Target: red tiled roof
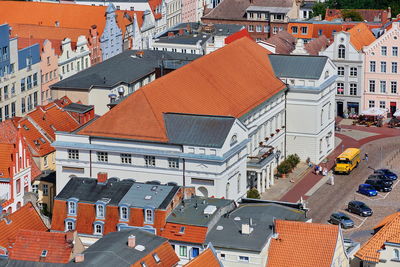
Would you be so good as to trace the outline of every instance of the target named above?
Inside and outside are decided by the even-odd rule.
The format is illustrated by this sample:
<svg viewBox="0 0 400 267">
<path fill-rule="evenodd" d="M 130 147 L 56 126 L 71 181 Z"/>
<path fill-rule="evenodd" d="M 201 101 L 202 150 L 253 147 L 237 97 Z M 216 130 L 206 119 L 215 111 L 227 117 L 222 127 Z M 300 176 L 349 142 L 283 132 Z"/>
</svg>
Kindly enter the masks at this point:
<svg viewBox="0 0 400 267">
<path fill-rule="evenodd" d="M 382 227 L 379 231 L 372 236 L 356 253 L 355 256 L 363 260 L 378 263 L 380 258 L 380 250 L 384 247 L 384 243 L 388 242 L 400 244 L 400 211 L 384 218 L 375 228 L 376 229 Z"/>
<path fill-rule="evenodd" d="M 4 219 L 0 221 L 0 246 L 7 248 L 10 240 L 15 240 L 18 231 L 22 229 L 26 230 L 47 231 L 48 229 L 42 220 L 40 216 L 32 205 L 33 204 L 29 202 L 18 210 L 11 214 L 7 216 L 7 220 Z M 8 219 L 9 223 L 6 223 Z"/>
<path fill-rule="evenodd" d="M 365 23 L 360 23 L 358 24 L 348 31 L 350 34 L 350 41 L 354 47 L 355 49 L 360 50 L 365 46 L 367 46 L 377 39 L 375 37 L 373 34 L 370 29 L 369 29 Z"/>
<path fill-rule="evenodd" d="M 16 234 L 15 241 L 9 251 L 9 259 L 14 260 L 30 261 L 37 262 L 62 263 L 67 263 L 70 259 L 72 252 L 73 244 L 67 241 L 67 235 L 64 233 L 47 232 L 31 230 L 19 230 Z M 47 250 L 47 257 L 40 257 L 43 250 Z"/>
<path fill-rule="evenodd" d="M 295 49 L 296 39 L 295 37 L 286 31 L 281 31 L 279 32 L 268 39 L 265 42 L 276 46 L 275 54 L 289 54 Z"/>
<path fill-rule="evenodd" d="M 236 40 L 240 39 L 244 37 L 246 37 L 251 38 L 249 33 L 246 28 L 245 28 L 241 30 L 228 36 L 224 39 L 224 43 L 227 44 L 229 44 Z"/>
<path fill-rule="evenodd" d="M 20 121 L 20 130 L 31 152 L 34 157 L 41 157 L 46 155 L 54 151 L 55 150 L 51 145 L 52 140 L 47 138 L 41 134 L 37 128 L 26 118 L 25 118 Z"/>
<path fill-rule="evenodd" d="M 150 253 L 149 253 L 144 257 L 132 265 L 132 267 L 142 267 L 141 262 L 145 262 L 147 267 L 163 267 L 176 266 L 179 261 L 179 259 L 172 247 L 168 242 L 169 241 L 165 241 L 164 243 L 155 249 Z M 159 263 L 156 262 L 153 256 L 156 253 L 160 259 Z"/>
<path fill-rule="evenodd" d="M 277 240 L 272 237 L 268 253 L 267 267 L 287 267 L 289 266 L 304 267 L 316 266 L 321 267 L 330 267 L 333 263 L 333 259 L 339 234 L 339 227 L 331 225 L 325 224 L 309 223 L 293 221 L 277 220 L 275 225 L 278 236 Z"/>
<path fill-rule="evenodd" d="M 307 43 L 304 47 L 307 52 L 311 55 L 319 55 L 319 52 L 325 50 L 329 45 L 330 43 L 329 39 L 324 35 L 322 35 L 317 38 Z"/>
<path fill-rule="evenodd" d="M 4 143 L 0 143 L 0 178 L 11 178 L 12 175 L 11 170 L 13 163 L 12 159 L 13 157 L 14 149 L 14 145 L 12 144 Z"/>
<path fill-rule="evenodd" d="M 163 231 L 162 230 L 161 236 L 171 240 L 186 242 L 203 244 L 205 241 L 208 229 L 207 227 L 195 226 L 181 224 L 171 223 L 166 223 L 166 224 Z M 185 227 L 184 233 L 183 234 L 179 233 L 181 228 L 181 227 Z"/>
<path fill-rule="evenodd" d="M 369 9 L 353 9 L 350 11 L 355 11 L 359 13 L 364 21 L 371 22 L 383 22 L 383 23 L 387 22 L 390 18 L 390 16 L 387 10 Z M 325 20 L 331 21 L 331 20 L 339 18 L 342 18 L 342 10 L 338 9 L 328 9 L 330 8 L 326 9 Z"/>
<path fill-rule="evenodd" d="M 17 132 L 17 127 L 15 121 L 17 121 L 12 119 L 8 119 L 0 123 L 0 143 L 6 143 L 13 144 L 16 142 Z"/>
<path fill-rule="evenodd" d="M 6 1 L 0 1 L 0 24 L 5 23 L 14 23 L 40 25 L 54 27 L 58 21 L 59 27 L 70 28 L 90 29 L 92 25 L 96 25 L 99 33 L 101 35 L 104 29 L 106 20 L 105 17 L 107 6 L 95 6 L 72 4 L 50 3 L 38 2 Z M 124 15 L 126 13 L 132 16 L 137 11 L 130 11 L 116 10 L 117 22 L 122 31 L 125 31 L 125 27 L 131 23 Z"/>
<path fill-rule="evenodd" d="M 185 267 L 216 267 L 221 266 L 221 265 L 217 257 L 210 248 L 208 248 L 205 250 L 198 256 L 193 259 L 188 263 L 183 266 Z"/>
<path fill-rule="evenodd" d="M 167 142 L 167 137 L 162 113 L 169 112 L 214 115 L 225 115 L 239 118 L 285 88 L 285 84 L 276 77 L 268 58 L 268 51 L 248 38 L 242 38 L 208 55 L 202 57 L 158 79 L 136 91 L 115 107 L 90 125 L 78 133 L 88 135 Z"/>
</svg>

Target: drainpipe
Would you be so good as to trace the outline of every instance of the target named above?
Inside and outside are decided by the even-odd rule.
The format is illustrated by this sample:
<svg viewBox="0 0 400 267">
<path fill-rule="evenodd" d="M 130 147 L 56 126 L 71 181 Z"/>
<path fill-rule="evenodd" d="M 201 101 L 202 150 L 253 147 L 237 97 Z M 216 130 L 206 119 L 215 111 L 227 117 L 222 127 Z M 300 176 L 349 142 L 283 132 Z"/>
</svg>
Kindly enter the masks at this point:
<svg viewBox="0 0 400 267">
<path fill-rule="evenodd" d="M 92 150 L 89 150 L 89 163 L 90 173 L 90 177 L 92 177 L 92 153 L 91 155 Z M 89 136 L 89 144 L 91 144 L 91 136 Z"/>
<path fill-rule="evenodd" d="M 285 125 L 284 142 L 284 157 L 286 160 L 287 148 L 287 95 L 289 88 L 288 84 L 286 84 L 285 97 L 285 114 L 284 112 L 285 120 Z"/>
<path fill-rule="evenodd" d="M 183 180 L 183 186 L 187 186 L 186 185 L 185 179 L 186 181 L 185 176 L 185 158 L 182 158 L 183 166 L 183 172 L 182 170 L 183 178 L 182 176 Z"/>
</svg>

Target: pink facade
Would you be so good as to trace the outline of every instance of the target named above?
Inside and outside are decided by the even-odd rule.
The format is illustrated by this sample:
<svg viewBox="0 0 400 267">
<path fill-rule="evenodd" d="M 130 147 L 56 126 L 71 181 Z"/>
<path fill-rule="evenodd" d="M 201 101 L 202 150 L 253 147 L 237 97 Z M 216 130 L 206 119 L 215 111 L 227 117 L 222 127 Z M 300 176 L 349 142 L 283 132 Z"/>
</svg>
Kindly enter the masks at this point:
<svg viewBox="0 0 400 267">
<path fill-rule="evenodd" d="M 196 15 L 197 11 L 197 0 L 182 0 L 182 10 L 181 21 L 184 22 L 195 22 L 199 20 Z"/>
<path fill-rule="evenodd" d="M 41 82 L 42 105 L 48 104 L 51 100 L 51 94 L 49 86 L 59 81 L 58 68 L 58 57 L 55 51 L 54 46 L 59 44 L 57 41 L 56 44 L 52 44 L 52 42 L 48 40 L 45 40 L 42 47 L 41 56 Z"/>
<path fill-rule="evenodd" d="M 88 41 L 88 45 L 89 49 L 91 52 L 90 56 L 91 60 L 91 65 L 94 65 L 98 63 L 102 62 L 102 52 L 100 46 L 100 37 L 96 25 L 93 25 L 89 31 L 90 32 L 90 36 Z"/>
<path fill-rule="evenodd" d="M 364 67 L 365 72 L 364 79 L 364 85 L 363 108 L 364 110 L 371 107 L 386 109 L 388 113 L 393 114 L 396 110 L 400 108 L 400 96 L 399 92 L 400 80 L 400 31 L 399 22 L 393 22 L 391 29 L 387 30 L 384 34 L 364 49 L 365 54 Z"/>
</svg>

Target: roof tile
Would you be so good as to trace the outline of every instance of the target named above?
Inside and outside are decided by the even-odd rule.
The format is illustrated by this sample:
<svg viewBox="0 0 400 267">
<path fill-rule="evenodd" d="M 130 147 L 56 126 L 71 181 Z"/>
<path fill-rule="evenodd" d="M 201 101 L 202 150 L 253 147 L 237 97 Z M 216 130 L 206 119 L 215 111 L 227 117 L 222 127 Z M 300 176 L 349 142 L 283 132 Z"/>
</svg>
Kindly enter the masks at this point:
<svg viewBox="0 0 400 267">
<path fill-rule="evenodd" d="M 214 267 L 221 266 L 221 265 L 216 255 L 214 254 L 212 249 L 210 248 L 208 248 L 205 250 L 198 256 L 193 259 L 188 263 L 183 266 L 185 267 Z"/>
<path fill-rule="evenodd" d="M 171 240 L 186 242 L 203 244 L 205 241 L 208 229 L 207 227 L 204 227 L 188 225 L 172 223 L 167 223 L 164 228 L 164 229 L 161 234 L 161 236 L 167 238 Z M 183 233 L 180 233 L 180 231 L 183 226 L 185 228 Z"/>
</svg>

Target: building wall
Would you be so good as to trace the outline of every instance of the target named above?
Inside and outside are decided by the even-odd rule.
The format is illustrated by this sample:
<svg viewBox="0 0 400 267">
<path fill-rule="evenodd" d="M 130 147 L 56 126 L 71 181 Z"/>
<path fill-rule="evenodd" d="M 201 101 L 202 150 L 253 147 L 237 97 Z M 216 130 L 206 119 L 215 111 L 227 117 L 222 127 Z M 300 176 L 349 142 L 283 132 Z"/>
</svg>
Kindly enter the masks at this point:
<svg viewBox="0 0 400 267">
<path fill-rule="evenodd" d="M 60 90 L 60 89 L 55 90 L 53 89 L 51 90 L 52 98 L 54 99 L 58 99 L 64 96 L 67 96 L 71 101 L 75 103 L 79 101 L 81 101 L 82 104 L 88 105 L 89 102 L 88 97 L 88 92 L 84 90 L 79 89 L 75 89 L 71 88 L 72 89 L 67 89 Z"/>
<path fill-rule="evenodd" d="M 369 267 L 381 267 L 398 266 L 399 264 L 400 259 L 398 258 L 396 254 L 400 253 L 400 246 L 399 244 L 391 243 L 385 243 L 385 247 L 380 252 L 380 258 L 381 262 L 369 266 L 367 265 Z M 366 265 L 364 262 L 364 266 Z"/>
<path fill-rule="evenodd" d="M 224 266 L 229 267 L 236 267 L 259 266 L 266 266 L 268 246 L 266 244 L 261 252 L 250 251 L 234 249 L 231 249 L 215 247 L 217 253 L 217 257 Z M 239 259 L 239 256 L 248 257 L 249 261 L 243 261 Z"/>
<path fill-rule="evenodd" d="M 38 205 L 41 210 L 47 210 L 48 212 L 52 212 L 53 208 L 53 204 L 55 196 L 55 184 L 44 181 L 36 180 L 31 184 L 36 187 L 37 187 L 38 191 L 37 192 L 38 199 L 37 201 Z M 44 189 L 47 185 L 47 191 Z"/>
<path fill-rule="evenodd" d="M 200 18 L 197 15 L 197 9 L 198 3 L 201 1 L 195 0 L 182 0 L 182 12 L 181 19 L 182 17 L 182 22 L 195 22 L 199 21 Z"/>
<path fill-rule="evenodd" d="M 350 266 L 349 262 L 349 258 L 346 253 L 343 241 L 342 231 L 340 227 L 339 232 L 337 242 L 334 255 L 333 257 L 332 264 L 333 266 L 337 266 L 348 267 Z"/>
<path fill-rule="evenodd" d="M 362 96 L 364 91 L 364 66 L 363 59 L 364 57 L 361 51 L 357 51 L 352 45 L 350 41 L 350 34 L 346 32 L 339 32 L 334 35 L 334 42 L 324 51 L 319 53 L 321 55 L 328 56 L 335 64 L 338 69 L 338 77 L 336 85 L 337 89 L 341 88 L 342 84 L 345 87 L 343 93 L 336 89 L 336 115 L 341 116 L 345 114 L 358 114 L 363 110 L 362 103 Z M 338 53 L 340 44 L 345 46 L 345 57 L 340 59 Z M 350 75 L 350 71 L 355 68 L 357 71 L 357 75 Z M 354 91 L 350 92 L 350 86 L 356 87 L 356 95 Z M 344 73 L 340 70 L 343 68 Z"/>
<path fill-rule="evenodd" d="M 45 170 L 55 170 L 56 166 L 55 165 L 55 151 L 52 152 L 39 158 L 39 162 L 38 166 L 42 171 Z"/>
<path fill-rule="evenodd" d="M 150 10 L 150 6 L 149 6 L 148 2 L 134 2 L 120 1 L 122 2 L 114 1 L 110 2 L 110 1 L 80 1 L 75 3 L 82 5 L 102 6 L 108 6 L 111 4 L 113 4 L 117 10 L 130 10 L 141 11 Z"/>
<path fill-rule="evenodd" d="M 62 53 L 59 57 L 58 66 L 59 64 L 59 70 L 60 80 L 67 78 L 91 66 L 90 53 L 87 40 L 85 36 L 79 36 L 77 42 L 76 46 L 76 50 L 72 49 L 71 39 L 67 38 L 62 41 Z"/>
<path fill-rule="evenodd" d="M 183 21 L 181 20 L 182 6 L 182 0 L 166 0 L 167 10 L 166 17 L 167 15 L 167 28 L 170 28 Z"/>
<path fill-rule="evenodd" d="M 99 63 L 102 62 L 102 53 L 100 43 L 100 37 L 96 25 L 93 25 L 89 31 L 90 32 L 90 36 L 89 40 L 88 45 L 90 52 L 91 65 L 94 65 Z"/>
<path fill-rule="evenodd" d="M 398 51 L 400 47 L 400 38 L 399 40 L 400 29 L 399 22 L 393 22 L 392 28 L 364 49 L 365 53 L 364 68 L 365 73 L 364 84 L 365 92 L 363 102 L 363 109 L 366 109 L 370 107 L 375 107 L 387 109 L 390 112 L 400 108 L 400 98 L 399 94 L 400 78 L 399 71 L 400 73 L 400 63 L 399 56 L 393 56 L 392 51 L 393 47 L 397 47 Z M 392 62 L 397 63 L 397 73 L 392 73 Z M 371 92 L 370 85 L 370 81 L 375 81 L 375 92 Z M 376 66 L 375 68 L 375 72 L 371 71 L 370 65 L 371 61 L 375 61 Z M 381 62 L 386 62 L 386 72 L 382 72 L 381 67 Z M 396 83 L 396 91 L 391 92 L 391 82 Z M 381 88 L 381 82 L 386 82 L 386 88 L 384 92 Z M 382 47 L 386 47 L 387 51 L 387 55 L 382 55 Z"/>
<path fill-rule="evenodd" d="M 51 41 L 47 40 L 43 43 L 43 47 L 41 53 L 41 64 L 40 62 L 41 74 L 42 86 L 41 91 L 42 105 L 48 104 L 52 99 L 51 92 L 49 86 L 59 81 L 58 66 L 58 57 L 55 53 L 55 51 L 52 45 Z"/>
<path fill-rule="evenodd" d="M 116 16 L 115 12 L 115 8 L 112 4 L 107 8 L 106 17 L 106 24 L 100 39 L 101 44 L 100 45 L 102 52 L 102 60 L 106 60 L 109 58 L 122 52 L 122 38 L 123 38 L 121 29 L 119 28 L 115 18 Z"/>
</svg>

